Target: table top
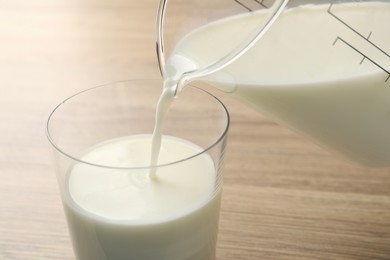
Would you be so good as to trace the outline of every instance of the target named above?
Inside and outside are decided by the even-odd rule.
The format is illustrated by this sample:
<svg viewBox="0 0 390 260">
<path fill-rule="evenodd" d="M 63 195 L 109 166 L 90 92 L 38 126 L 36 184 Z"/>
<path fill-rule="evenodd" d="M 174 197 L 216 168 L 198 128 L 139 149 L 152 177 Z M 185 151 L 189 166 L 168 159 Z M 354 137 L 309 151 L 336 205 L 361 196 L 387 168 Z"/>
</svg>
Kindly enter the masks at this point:
<svg viewBox="0 0 390 260">
<path fill-rule="evenodd" d="M 120 0 L 81 1 L 55 0 L 2 0 L 0 10 L 0 199 L 0 259 L 74 259 L 60 198 L 50 146 L 45 136 L 45 121 L 51 109 L 65 97 L 89 87 L 113 81 L 158 75 L 153 32 L 157 0 L 130 1 Z M 225 178 L 217 253 L 218 260 L 274 259 L 390 259 L 390 170 L 374 171 L 348 165 L 304 138 L 246 106 L 231 95 L 215 91 L 217 96 L 225 103 L 231 114 L 231 126 L 224 174 Z"/>
</svg>

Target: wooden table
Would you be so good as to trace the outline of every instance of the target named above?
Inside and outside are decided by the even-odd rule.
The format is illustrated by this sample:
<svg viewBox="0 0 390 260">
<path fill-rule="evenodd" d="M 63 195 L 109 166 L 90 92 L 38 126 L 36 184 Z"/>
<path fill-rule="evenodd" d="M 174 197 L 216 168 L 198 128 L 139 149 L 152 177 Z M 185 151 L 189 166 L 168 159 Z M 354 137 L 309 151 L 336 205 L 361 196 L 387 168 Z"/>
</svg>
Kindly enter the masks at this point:
<svg viewBox="0 0 390 260">
<path fill-rule="evenodd" d="M 50 147 L 45 137 L 45 121 L 51 109 L 64 98 L 78 91 L 95 85 L 118 80 L 158 75 L 153 34 L 154 20 L 157 1 L 105 0 L 55 0 L 3 0 L 0 4 L 0 227 L 0 259 L 42 260 L 47 259 L 74 259 L 56 181 Z M 232 119 L 225 171 L 225 183 L 217 255 L 218 260 L 271 259 L 390 259 L 390 170 L 367 172 L 344 163 L 303 138 L 238 102 L 230 95 L 216 92 L 230 110 Z"/>
</svg>

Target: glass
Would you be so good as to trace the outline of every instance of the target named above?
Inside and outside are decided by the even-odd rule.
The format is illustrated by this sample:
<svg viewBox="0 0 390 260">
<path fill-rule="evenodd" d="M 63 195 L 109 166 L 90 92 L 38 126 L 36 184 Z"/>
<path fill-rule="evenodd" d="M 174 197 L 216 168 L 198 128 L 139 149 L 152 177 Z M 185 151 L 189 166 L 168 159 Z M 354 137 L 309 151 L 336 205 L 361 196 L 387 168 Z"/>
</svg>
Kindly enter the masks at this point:
<svg viewBox="0 0 390 260">
<path fill-rule="evenodd" d="M 260 39 L 243 53 L 238 59 L 219 70 L 207 75 L 190 72 L 204 67 L 222 57 L 250 32 L 245 29 L 258 26 L 258 30 L 263 30 L 258 21 L 268 21 L 268 9 L 262 9 L 238 15 L 226 16 L 218 20 L 198 27 L 180 38 L 166 60 L 168 75 L 184 75 L 189 71 L 196 79 L 203 80 L 221 90 L 232 94 L 274 120 L 288 126 L 329 150 L 350 161 L 372 167 L 390 167 L 389 111 L 390 93 L 390 38 L 386 24 L 390 24 L 390 2 L 377 0 L 356 1 L 350 0 L 291 0 Z M 251 1 L 238 1 L 243 4 Z M 239 31 L 238 36 L 233 31 Z"/>
<path fill-rule="evenodd" d="M 123 259 L 210 260 L 215 259 L 215 252 L 222 184 L 222 171 L 229 124 L 229 116 L 225 107 L 217 98 L 203 90 L 194 86 L 188 86 L 173 103 L 164 124 L 162 154 L 164 149 L 175 151 L 176 147 L 170 145 L 179 145 L 181 150 L 176 153 L 173 162 L 170 157 L 153 167 L 149 166 L 150 152 L 149 137 L 153 130 L 157 103 L 161 90 L 161 80 L 133 80 L 108 84 L 83 91 L 65 100 L 54 109 L 47 122 L 47 136 L 53 147 L 58 168 L 57 176 L 75 254 L 78 260 L 118 260 Z M 140 154 L 148 154 L 147 158 L 132 162 L 130 167 L 127 162 Z M 152 168 L 156 169 L 157 180 L 147 178 Z M 142 143 L 132 143 L 133 137 Z M 147 144 L 141 140 L 148 140 Z"/>
<path fill-rule="evenodd" d="M 210 75 L 224 68 L 232 63 L 255 44 L 267 31 L 275 21 L 288 3 L 288 0 L 253 1 L 223 0 L 215 0 L 211 1 L 203 0 L 188 1 L 178 0 L 160 0 L 157 16 L 155 32 L 157 56 L 159 63 L 159 67 L 164 79 L 168 79 L 173 81 L 173 83 L 169 82 L 165 85 L 174 85 L 176 92 L 180 91 L 187 83 L 196 79 Z M 258 19 L 253 23 L 240 24 L 237 26 L 230 24 L 228 31 L 231 37 L 226 42 L 226 39 L 221 39 L 218 34 L 211 33 L 203 40 L 208 50 L 208 57 L 199 63 L 195 60 L 190 60 L 185 58 L 178 53 L 176 47 L 191 32 L 213 23 L 218 23 L 228 17 L 253 16 L 251 15 L 259 10 L 264 14 L 262 19 Z M 174 65 L 179 63 L 179 67 Z"/>
</svg>

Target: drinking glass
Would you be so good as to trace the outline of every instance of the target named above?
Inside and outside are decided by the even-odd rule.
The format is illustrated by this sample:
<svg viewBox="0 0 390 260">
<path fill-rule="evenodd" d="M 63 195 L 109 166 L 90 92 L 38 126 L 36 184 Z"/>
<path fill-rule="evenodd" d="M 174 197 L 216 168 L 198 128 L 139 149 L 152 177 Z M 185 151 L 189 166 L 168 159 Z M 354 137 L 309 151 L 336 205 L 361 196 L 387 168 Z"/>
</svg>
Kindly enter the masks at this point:
<svg viewBox="0 0 390 260">
<path fill-rule="evenodd" d="M 215 260 L 215 254 L 222 185 L 222 171 L 229 124 L 229 115 L 224 105 L 214 96 L 195 86 L 188 86 L 174 102 L 166 118 L 164 126 L 161 153 L 170 149 L 169 142 L 180 145 L 180 152 L 176 152 L 174 159 L 165 159 L 157 165 L 150 166 L 149 155 L 141 161 L 135 161 L 125 165 L 140 153 L 150 154 L 150 145 L 131 143 L 132 138 L 149 138 L 153 130 L 157 103 L 161 90 L 161 80 L 144 79 L 117 82 L 92 88 L 76 94 L 60 103 L 51 113 L 47 122 L 47 136 L 53 148 L 57 167 L 57 177 L 75 254 L 78 260 L 153 260 Z M 157 180 L 147 178 L 152 168 L 156 170 Z M 165 137 L 168 145 L 164 146 Z"/>
</svg>

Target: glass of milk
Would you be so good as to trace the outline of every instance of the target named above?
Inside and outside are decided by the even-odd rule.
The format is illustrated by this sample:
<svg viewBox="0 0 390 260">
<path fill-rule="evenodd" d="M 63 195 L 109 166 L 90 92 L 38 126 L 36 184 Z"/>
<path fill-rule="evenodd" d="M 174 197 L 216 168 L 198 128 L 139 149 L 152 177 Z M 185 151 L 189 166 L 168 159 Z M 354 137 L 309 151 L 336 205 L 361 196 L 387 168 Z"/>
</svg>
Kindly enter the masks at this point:
<svg viewBox="0 0 390 260">
<path fill-rule="evenodd" d="M 54 148 L 55 160 L 58 167 L 57 176 L 76 259 L 83 260 L 215 260 L 215 254 L 222 185 L 222 170 L 229 123 L 229 115 L 224 105 L 214 96 L 199 88 L 189 85 L 174 102 L 164 122 L 161 148 L 157 165 L 150 165 L 152 135 L 158 98 L 161 93 L 161 79 L 155 80 L 137 80 L 118 82 L 89 89 L 72 96 L 58 105 L 51 114 L 47 123 L 47 135 Z"/>
</svg>

